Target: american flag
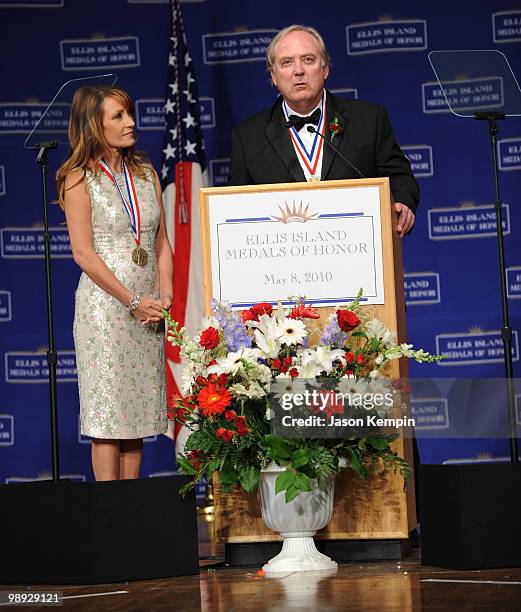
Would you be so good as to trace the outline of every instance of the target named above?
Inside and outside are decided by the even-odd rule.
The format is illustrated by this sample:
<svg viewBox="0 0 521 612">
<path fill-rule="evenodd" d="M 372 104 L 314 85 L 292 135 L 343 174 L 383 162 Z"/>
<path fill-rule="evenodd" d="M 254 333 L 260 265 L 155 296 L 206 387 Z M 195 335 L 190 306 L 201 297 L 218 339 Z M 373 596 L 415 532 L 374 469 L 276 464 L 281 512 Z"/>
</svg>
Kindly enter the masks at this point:
<svg viewBox="0 0 521 612">
<path fill-rule="evenodd" d="M 173 253 L 174 285 L 171 315 L 181 326 L 185 326 L 189 335 L 194 334 L 203 314 L 203 286 L 200 241 L 199 188 L 207 185 L 207 166 L 200 120 L 200 110 L 197 87 L 178 0 L 171 0 L 172 24 L 168 65 L 168 84 L 165 100 L 165 129 L 162 153 L 161 179 L 168 237 Z M 179 396 L 182 367 L 178 350 L 167 343 L 166 353 L 167 361 L 167 397 L 170 408 L 175 405 L 175 398 Z M 176 445 L 178 449 L 184 445 L 186 431 L 176 426 Z"/>
</svg>

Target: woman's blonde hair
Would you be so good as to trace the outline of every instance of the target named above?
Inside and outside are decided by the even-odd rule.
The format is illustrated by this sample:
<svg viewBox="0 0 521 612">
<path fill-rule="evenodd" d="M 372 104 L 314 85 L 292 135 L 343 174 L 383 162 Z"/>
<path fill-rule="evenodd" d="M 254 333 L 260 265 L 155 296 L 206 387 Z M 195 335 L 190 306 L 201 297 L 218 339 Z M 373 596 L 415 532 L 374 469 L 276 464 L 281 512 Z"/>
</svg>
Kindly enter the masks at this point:
<svg viewBox="0 0 521 612">
<path fill-rule="evenodd" d="M 89 169 L 96 175 L 99 162 L 109 146 L 104 135 L 103 124 L 103 101 L 108 97 L 114 98 L 120 102 L 128 113 L 134 116 L 134 104 L 128 93 L 121 88 L 108 86 L 89 86 L 80 88 L 74 93 L 71 109 L 68 132 L 70 146 L 69 157 L 58 170 L 56 176 L 56 184 L 60 206 L 64 208 L 65 182 L 67 175 L 79 169 L 82 173 L 77 182 L 69 188 L 73 187 L 80 183 Z M 136 151 L 133 145 L 122 150 L 124 162 L 133 174 L 142 178 L 146 178 L 152 167 L 148 158 L 144 153 Z"/>
</svg>

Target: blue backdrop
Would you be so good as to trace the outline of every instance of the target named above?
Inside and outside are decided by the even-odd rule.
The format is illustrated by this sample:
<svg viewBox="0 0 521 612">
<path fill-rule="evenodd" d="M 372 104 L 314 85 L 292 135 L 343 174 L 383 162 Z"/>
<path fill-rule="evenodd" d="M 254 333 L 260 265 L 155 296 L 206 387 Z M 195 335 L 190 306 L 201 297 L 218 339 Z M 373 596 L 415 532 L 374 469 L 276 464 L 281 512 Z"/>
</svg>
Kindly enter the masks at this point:
<svg viewBox="0 0 521 612">
<path fill-rule="evenodd" d="M 212 184 L 223 185 L 227 177 L 231 126 L 272 103 L 275 93 L 270 84 L 263 59 L 266 45 L 279 28 L 303 19 L 323 33 L 333 60 L 328 88 L 343 95 L 381 103 L 387 107 L 397 138 L 410 159 L 423 192 L 413 234 L 404 241 L 408 334 L 411 342 L 450 355 L 443 365 L 422 367 L 422 375 L 457 377 L 502 377 L 501 322 L 489 142 L 486 126 L 469 119 L 458 119 L 447 112 L 426 57 L 434 49 L 496 48 L 506 53 L 517 76 L 521 74 L 521 11 L 518 2 L 455 0 L 449 12 L 437 4 L 406 1 L 355 3 L 332 0 L 322 6 L 308 0 L 284 2 L 265 0 L 262 4 L 237 0 L 185 0 L 182 10 L 201 100 L 201 113 Z M 162 138 L 162 105 L 166 84 L 170 13 L 165 0 L 32 0 L 0 0 L 0 48 L 2 83 L 0 98 L 0 353 L 5 365 L 0 380 L 0 482 L 35 478 L 50 471 L 49 421 L 46 355 L 47 336 L 41 228 L 43 218 L 39 174 L 33 153 L 23 149 L 25 135 L 64 80 L 112 71 L 137 102 L 139 143 L 159 168 Z M 54 302 L 56 315 L 56 344 L 59 351 L 59 413 L 62 473 L 91 480 L 89 441 L 79 437 L 78 404 L 72 334 L 73 296 L 80 272 L 72 261 L 62 212 L 54 205 L 50 214 L 53 237 Z M 499 148 L 505 220 L 509 297 L 514 338 L 514 371 L 519 375 L 518 332 L 521 320 L 521 250 L 520 233 L 521 119 L 515 118 L 502 123 Z M 508 447 L 504 440 L 420 441 L 421 460 L 427 462 L 506 456 Z M 171 441 L 161 436 L 145 445 L 144 476 L 174 469 Z M 457 406 L 434 415 L 418 404 L 416 414 L 423 426 L 449 425 Z M 51 177 L 66 154 L 64 146 L 51 154 Z M 474 83 L 472 94 L 495 95 L 491 83 Z M 412 365 L 412 375 L 421 373 Z"/>
</svg>

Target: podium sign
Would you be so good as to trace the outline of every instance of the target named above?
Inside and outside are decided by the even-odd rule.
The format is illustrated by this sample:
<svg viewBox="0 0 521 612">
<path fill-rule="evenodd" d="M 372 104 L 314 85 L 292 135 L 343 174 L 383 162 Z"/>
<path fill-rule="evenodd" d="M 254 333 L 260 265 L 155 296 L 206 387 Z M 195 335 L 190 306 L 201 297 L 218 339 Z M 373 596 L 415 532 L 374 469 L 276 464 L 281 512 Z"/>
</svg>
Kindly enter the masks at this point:
<svg viewBox="0 0 521 612">
<path fill-rule="evenodd" d="M 230 302 L 234 308 L 243 309 L 259 302 L 276 303 L 291 296 L 304 296 L 317 307 L 344 304 L 353 299 L 362 287 L 364 304 L 384 304 L 383 226 L 390 224 L 391 209 L 388 179 L 367 179 L 238 187 L 201 189 L 201 214 L 206 308 L 213 297 Z"/>
</svg>

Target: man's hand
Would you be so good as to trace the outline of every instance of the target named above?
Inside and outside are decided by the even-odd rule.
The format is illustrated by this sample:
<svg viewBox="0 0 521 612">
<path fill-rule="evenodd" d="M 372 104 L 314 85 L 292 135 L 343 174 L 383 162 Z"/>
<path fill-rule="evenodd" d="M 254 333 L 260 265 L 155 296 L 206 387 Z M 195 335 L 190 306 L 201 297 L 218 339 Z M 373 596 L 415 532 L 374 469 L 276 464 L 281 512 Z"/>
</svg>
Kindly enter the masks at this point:
<svg viewBox="0 0 521 612">
<path fill-rule="evenodd" d="M 394 207 L 397 214 L 397 229 L 400 239 L 408 233 L 409 233 L 413 226 L 415 221 L 415 216 L 411 210 L 404 204 L 395 201 Z"/>
</svg>

